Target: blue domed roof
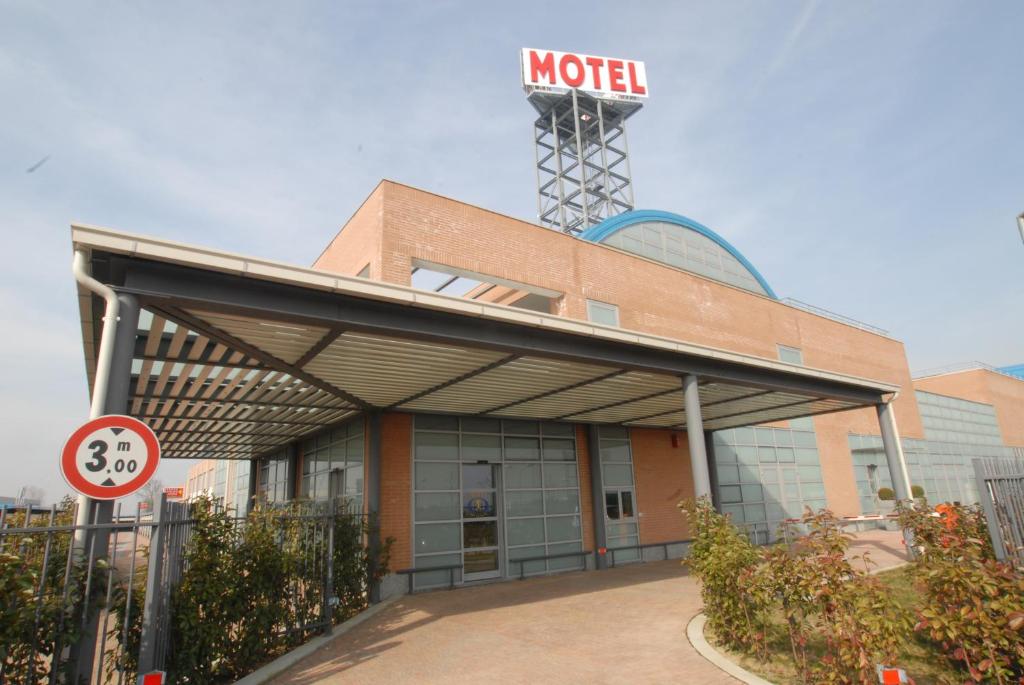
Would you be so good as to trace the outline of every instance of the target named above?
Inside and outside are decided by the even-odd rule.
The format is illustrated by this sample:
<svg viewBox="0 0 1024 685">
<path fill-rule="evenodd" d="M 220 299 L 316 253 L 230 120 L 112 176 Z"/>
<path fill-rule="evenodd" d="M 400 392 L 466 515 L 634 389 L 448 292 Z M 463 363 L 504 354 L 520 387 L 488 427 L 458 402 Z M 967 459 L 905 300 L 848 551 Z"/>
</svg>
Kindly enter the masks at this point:
<svg viewBox="0 0 1024 685">
<path fill-rule="evenodd" d="M 591 242 L 602 243 L 613 241 L 618 233 L 636 224 L 668 224 L 677 226 L 700 235 L 716 245 L 738 262 L 751 278 L 767 296 L 778 299 L 776 295 L 765 279 L 749 261 L 733 246 L 718 234 L 698 222 L 678 214 L 657 210 L 634 210 L 610 218 L 580 233 L 577 237 Z M 722 278 L 706 270 L 698 270 L 654 256 L 653 258 L 666 264 L 694 272 L 707 277 L 729 283 L 730 279 L 722 272 Z M 644 256 L 652 256 L 624 246 L 619 247 Z M 746 287 L 740 283 L 730 283 L 742 287 Z M 752 286 L 745 289 L 753 290 Z M 681 256 L 677 261 L 682 261 Z"/>
</svg>

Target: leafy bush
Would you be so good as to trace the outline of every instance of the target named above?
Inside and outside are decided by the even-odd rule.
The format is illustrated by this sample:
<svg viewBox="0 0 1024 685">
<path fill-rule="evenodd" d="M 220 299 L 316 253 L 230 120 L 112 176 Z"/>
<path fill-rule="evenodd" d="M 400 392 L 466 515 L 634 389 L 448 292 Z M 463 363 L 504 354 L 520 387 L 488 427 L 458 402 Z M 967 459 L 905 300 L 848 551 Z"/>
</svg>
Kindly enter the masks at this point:
<svg viewBox="0 0 1024 685">
<path fill-rule="evenodd" d="M 848 556 L 849 539 L 831 512 L 805 512 L 799 527 L 808 531 L 793 543 L 758 548 L 725 517 L 717 513 L 706 498 L 680 504 L 690 523 L 693 540 L 686 563 L 700 579 L 708 625 L 718 640 L 729 647 L 764 658 L 774 615 L 781 615 L 794 664 L 804 682 L 825 683 L 875 683 L 875 663 L 893 663 L 905 636 L 910 632 L 911 618 L 891 602 L 878 582 L 867 574 L 868 559 L 862 558 L 864 570 L 857 569 Z M 810 659 L 807 646 L 813 637 L 824 641 L 824 654 Z"/>
<path fill-rule="evenodd" d="M 54 656 L 77 642 L 82 624 L 87 571 L 85 561 L 72 555 L 71 564 L 67 563 L 72 538 L 68 533 L 48 535 L 44 532 L 28 532 L 15 539 L 12 534 L 5 538 L 5 550 L 0 556 L 0 682 L 48 683 Z M 105 563 L 96 563 L 89 584 L 90 617 L 102 607 L 108 570 Z M 49 522 L 49 514 L 27 518 L 23 511 L 6 516 L 6 528 L 32 527 Z M 74 523 L 75 509 L 73 500 L 65 497 L 53 521 L 55 526 L 68 526 Z M 64 678 L 70 678 L 70 673 L 65 671 Z M 73 665 L 64 663 L 64 670 Z"/>
<path fill-rule="evenodd" d="M 911 486 L 912 496 L 915 499 L 925 498 L 925 492 L 923 487 L 915 484 Z"/>
<path fill-rule="evenodd" d="M 961 670 L 968 682 L 988 682 L 1009 683 L 1024 679 L 1024 575 L 1010 565 L 996 561 L 980 508 L 943 503 L 934 512 L 900 507 L 901 525 L 911 530 L 920 552 L 914 563 L 914 574 L 925 591 L 926 605 L 920 610 L 915 630 L 928 637 L 953 665 Z"/>
<path fill-rule="evenodd" d="M 386 575 L 391 539 L 385 541 L 375 559 L 363 545 L 368 528 L 362 517 L 338 511 L 334 516 L 333 594 L 338 600 L 331 609 L 324 594 L 326 537 L 325 518 L 307 515 L 321 505 L 296 501 L 285 507 L 257 506 L 239 527 L 230 512 L 215 507 L 206 499 L 194 503 L 194 528 L 185 553 L 185 570 L 171 597 L 172 641 L 168 671 L 171 682 L 204 685 L 235 680 L 303 641 L 327 623 L 347 619 L 368 607 L 368 583 Z M 370 568 L 376 568 L 376 576 L 370 579 Z"/>
<path fill-rule="evenodd" d="M 685 563 L 701 581 L 701 592 L 708 626 L 723 643 L 733 648 L 760 654 L 764 654 L 769 609 L 773 600 L 758 566 L 760 558 L 757 548 L 721 514 L 716 511 L 707 496 L 683 503 L 679 506 L 689 522 L 692 540 Z"/>
<path fill-rule="evenodd" d="M 168 667 L 174 683 L 214 683 L 234 680 L 306 639 L 312 632 L 355 615 L 368 606 L 367 584 L 386 575 L 391 540 L 385 540 L 375 555 L 363 547 L 369 527 L 362 517 L 338 512 L 334 517 L 334 595 L 339 599 L 330 609 L 324 596 L 326 537 L 326 516 L 308 516 L 310 503 L 295 503 L 286 508 L 257 507 L 240 526 L 231 514 L 203 499 L 193 505 L 190 541 L 186 546 L 180 579 L 170 597 L 171 644 Z M 0 559 L 0 683 L 48 684 L 54 663 L 60 663 L 55 682 L 70 682 L 72 664 L 65 651 L 78 643 L 81 626 L 100 611 L 109 610 L 113 620 L 107 635 L 106 670 L 111 679 L 119 668 L 133 681 L 137 670 L 148 564 L 139 562 L 131 579 L 99 558 L 92 566 L 88 602 L 84 601 L 88 575 L 87 560 L 68 555 L 72 541 L 71 533 L 48 534 L 42 531 L 6 535 Z M 75 517 L 73 500 L 67 499 L 54 519 L 55 526 L 72 526 Z M 26 527 L 25 514 L 15 513 L 5 518 L 6 528 Z M 108 579 L 112 589 L 109 606 L 105 603 Z M 89 606 L 89 617 L 82 616 L 84 607 Z M 37 514 L 31 524 L 41 524 Z"/>
<path fill-rule="evenodd" d="M 877 494 L 879 499 L 882 501 L 891 501 L 895 500 L 895 494 L 893 489 L 887 487 L 883 487 L 879 489 Z"/>
<path fill-rule="evenodd" d="M 844 532 L 835 516 L 826 509 L 816 513 L 806 509 L 800 523 L 808 532 L 791 545 L 777 545 L 764 551 L 787 622 L 795 662 L 805 681 L 817 683 L 859 683 L 865 685 L 876 682 L 875 663 L 895 663 L 899 649 L 911 627 L 910 618 L 890 601 L 877 580 L 866 574 L 870 561 L 863 556 L 848 555 L 850 536 Z M 805 647 L 812 631 L 824 639 L 825 653 L 813 663 L 808 662 Z M 863 571 L 853 565 L 855 561 L 863 562 Z"/>
</svg>

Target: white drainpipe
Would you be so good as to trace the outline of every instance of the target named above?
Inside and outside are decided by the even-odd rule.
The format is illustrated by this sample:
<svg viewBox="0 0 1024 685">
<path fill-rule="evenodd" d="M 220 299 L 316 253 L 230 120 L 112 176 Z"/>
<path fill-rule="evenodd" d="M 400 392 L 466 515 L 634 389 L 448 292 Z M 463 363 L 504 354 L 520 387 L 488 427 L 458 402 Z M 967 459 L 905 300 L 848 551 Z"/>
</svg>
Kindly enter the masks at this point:
<svg viewBox="0 0 1024 685">
<path fill-rule="evenodd" d="M 119 303 L 114 290 L 96 280 L 88 273 L 86 253 L 81 249 L 75 249 L 72 270 L 77 282 L 92 292 L 104 298 L 106 305 L 91 399 L 90 420 L 104 415 L 105 404 L 114 349 L 114 342 L 119 316 Z M 88 524 L 90 498 L 79 494 L 76 525 L 81 526 Z M 85 547 L 85 530 L 76 530 L 75 547 Z"/>
</svg>

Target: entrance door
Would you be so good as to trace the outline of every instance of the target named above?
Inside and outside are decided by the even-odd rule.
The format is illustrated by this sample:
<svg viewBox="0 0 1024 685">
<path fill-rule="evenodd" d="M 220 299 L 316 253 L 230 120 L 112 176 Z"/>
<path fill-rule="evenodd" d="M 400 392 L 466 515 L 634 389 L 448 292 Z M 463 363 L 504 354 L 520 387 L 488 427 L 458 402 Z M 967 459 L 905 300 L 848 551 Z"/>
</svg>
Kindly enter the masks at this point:
<svg viewBox="0 0 1024 685">
<path fill-rule="evenodd" d="M 499 484 L 499 466 L 491 464 L 463 464 L 462 469 L 462 520 L 464 580 L 470 581 L 501 576 L 499 513 L 501 509 L 498 502 Z"/>
</svg>

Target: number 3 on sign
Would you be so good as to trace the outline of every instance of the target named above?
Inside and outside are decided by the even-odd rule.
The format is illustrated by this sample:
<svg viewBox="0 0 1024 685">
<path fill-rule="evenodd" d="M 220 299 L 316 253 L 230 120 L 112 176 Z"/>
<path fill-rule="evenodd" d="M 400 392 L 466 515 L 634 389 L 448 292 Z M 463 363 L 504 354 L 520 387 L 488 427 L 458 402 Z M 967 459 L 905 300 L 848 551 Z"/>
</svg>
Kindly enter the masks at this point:
<svg viewBox="0 0 1024 685">
<path fill-rule="evenodd" d="M 145 424 L 131 417 L 118 415 L 109 415 L 87 422 L 71 435 L 62 450 L 60 468 L 67 483 L 79 493 L 95 499 L 114 499 L 131 494 L 143 486 L 155 472 L 160 456 L 159 443 L 153 431 Z"/>
</svg>

